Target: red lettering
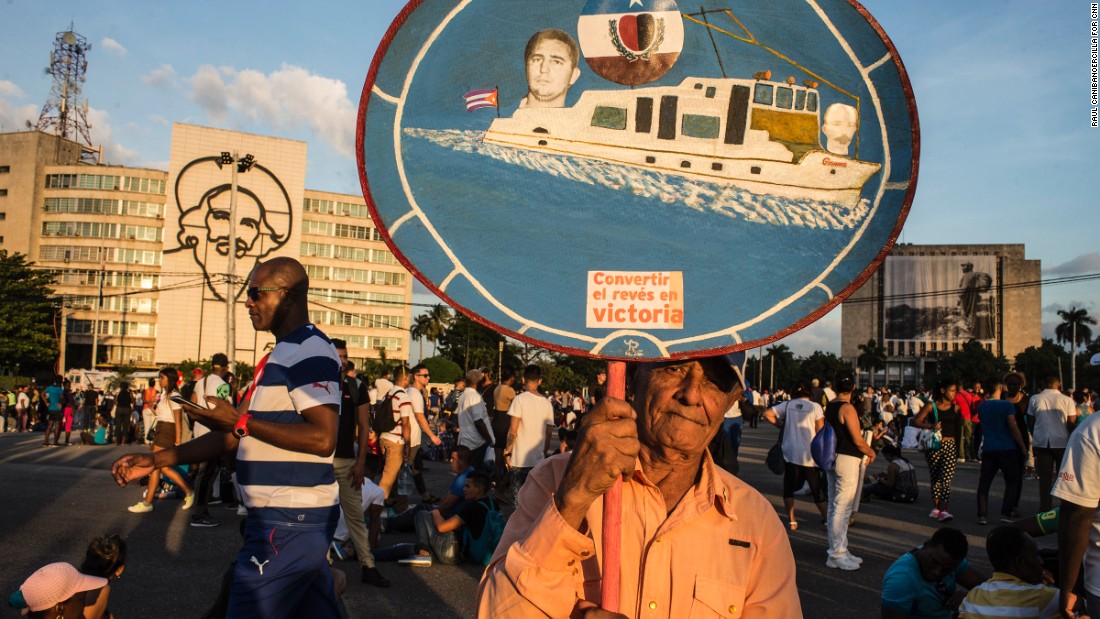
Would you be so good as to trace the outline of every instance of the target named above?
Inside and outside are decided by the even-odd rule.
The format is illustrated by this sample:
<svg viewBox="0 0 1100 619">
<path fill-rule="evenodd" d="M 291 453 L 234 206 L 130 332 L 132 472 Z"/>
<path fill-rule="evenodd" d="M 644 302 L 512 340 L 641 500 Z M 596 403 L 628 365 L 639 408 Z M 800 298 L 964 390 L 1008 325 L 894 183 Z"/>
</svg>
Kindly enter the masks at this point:
<svg viewBox="0 0 1100 619">
<path fill-rule="evenodd" d="M 848 166 L 847 162 L 841 161 L 836 161 L 826 157 L 822 161 L 822 165 L 832 167 L 839 167 L 844 168 Z"/>
</svg>

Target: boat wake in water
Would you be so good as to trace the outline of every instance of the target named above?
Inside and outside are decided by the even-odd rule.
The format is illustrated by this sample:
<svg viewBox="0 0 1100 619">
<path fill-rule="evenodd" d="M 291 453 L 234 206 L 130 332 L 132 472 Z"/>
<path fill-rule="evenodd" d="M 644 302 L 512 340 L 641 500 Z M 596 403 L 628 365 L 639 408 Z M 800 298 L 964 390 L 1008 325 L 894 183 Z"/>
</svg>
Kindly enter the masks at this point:
<svg viewBox="0 0 1100 619">
<path fill-rule="evenodd" d="M 573 181 L 632 193 L 637 196 L 670 204 L 680 204 L 701 212 L 708 211 L 752 223 L 831 230 L 853 229 L 861 223 L 870 210 L 869 200 L 863 199 L 853 208 L 830 202 L 755 194 L 734 186 L 698 181 L 638 168 L 564 155 L 557 155 L 486 143 L 482 142 L 483 132 L 455 130 L 432 130 L 406 127 L 403 134 L 415 138 L 423 139 L 455 151 L 480 155 L 538 172 Z"/>
</svg>

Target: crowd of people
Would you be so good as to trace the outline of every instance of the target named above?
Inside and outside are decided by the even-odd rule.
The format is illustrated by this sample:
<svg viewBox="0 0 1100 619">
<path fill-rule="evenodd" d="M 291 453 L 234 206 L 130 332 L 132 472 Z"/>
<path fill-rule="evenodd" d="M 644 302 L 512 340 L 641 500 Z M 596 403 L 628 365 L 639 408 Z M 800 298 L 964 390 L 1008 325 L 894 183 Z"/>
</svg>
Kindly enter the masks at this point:
<svg viewBox="0 0 1100 619">
<path fill-rule="evenodd" d="M 1100 423 L 1093 420 L 1097 394 L 1065 395 L 1057 378 L 1044 379 L 1037 394 L 1025 393 L 1026 377 L 1016 372 L 968 386 L 945 378 L 930 389 L 859 388 L 851 371 L 770 392 L 752 389 L 744 377 L 744 353 L 630 366 L 626 399 L 606 397 L 606 374 L 599 372 L 586 390 L 547 392 L 539 365 L 494 377 L 486 367 L 467 371 L 448 394 L 432 388 L 429 368 L 396 364 L 376 377 L 354 372 L 344 341 L 330 339 L 308 321 L 306 273 L 297 261 L 280 258 L 261 264 L 250 277 L 247 305 L 254 328 L 275 334 L 276 346 L 256 367 L 254 380 L 238 389 L 225 354 L 213 355 L 210 373 L 196 371 L 187 382 L 170 366 L 139 390 L 124 382 L 113 392 L 73 391 L 67 383 L 16 390 L 3 412 L 16 431 L 41 430 L 46 445 L 62 444 L 61 433 L 92 431 L 92 442 L 150 446 L 117 459 L 111 472 L 121 487 L 141 479 L 146 486 L 130 513 L 151 513 L 156 500 L 176 494 L 197 529 L 220 526 L 208 507 L 219 501 L 240 509 L 243 542 L 209 617 L 339 616 L 336 599 L 350 585 L 339 561 L 358 561 L 364 585 L 387 588 L 395 572 L 378 568 L 384 561 L 417 568 L 468 561 L 485 567 L 476 602 L 483 617 L 601 615 L 606 611 L 689 617 L 698 598 L 744 617 L 793 617 L 802 614 L 794 577 L 795 563 L 785 531 L 798 531 L 795 497 L 808 493 L 827 531 L 826 568 L 857 571 L 863 563 L 847 534 L 858 502 L 874 499 L 914 503 L 926 486 L 933 520 L 949 523 L 955 467 L 969 461 L 981 466 L 977 494 L 978 525 L 989 522 L 989 492 L 998 472 L 1006 482 L 999 526 L 990 531 L 987 547 L 994 574 L 983 574 L 969 565 L 967 536 L 947 525 L 893 563 L 882 580 L 881 605 L 883 617 L 994 617 L 1011 607 L 1015 616 L 1049 617 L 1083 610 L 1082 599 L 1100 604 L 1100 567 L 1078 579 L 1079 565 L 1100 565 L 1092 519 L 1100 500 Z M 10 602 L 38 616 L 108 616 L 109 581 L 125 569 L 125 542 L 116 536 L 94 540 L 86 565 L 50 564 L 31 575 Z M 761 420 L 778 427 L 775 471 L 781 474 L 785 526 L 766 497 L 737 476 L 742 429 Z M 619 481 L 622 505 L 618 600 L 601 596 L 600 577 L 607 565 L 600 546 L 604 494 Z M 455 479 L 445 488 L 428 488 L 423 476 L 425 459 L 446 460 Z M 1034 470 L 1042 513 L 1020 517 L 1021 481 Z M 1060 542 L 1051 578 L 1032 538 L 1056 531 Z M 917 448 L 928 463 L 929 480 L 921 481 L 903 450 Z M 385 532 L 413 532 L 416 543 L 380 544 Z"/>
</svg>

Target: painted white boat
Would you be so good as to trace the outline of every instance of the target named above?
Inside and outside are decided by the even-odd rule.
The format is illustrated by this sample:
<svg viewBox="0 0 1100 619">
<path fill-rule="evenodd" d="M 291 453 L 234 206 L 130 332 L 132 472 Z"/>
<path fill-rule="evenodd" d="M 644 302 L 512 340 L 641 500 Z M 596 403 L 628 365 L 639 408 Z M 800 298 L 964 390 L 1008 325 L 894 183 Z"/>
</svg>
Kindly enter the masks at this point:
<svg viewBox="0 0 1100 619">
<path fill-rule="evenodd" d="M 836 203 L 851 208 L 857 205 L 865 183 L 882 167 L 878 163 L 865 162 L 825 150 L 821 145 L 820 98 L 815 84 L 769 81 L 770 74 L 757 74 L 764 79 L 687 78 L 678 86 L 636 88 L 628 90 L 591 90 L 583 92 L 574 106 L 565 108 L 519 108 L 511 117 L 494 119 L 483 140 L 488 143 L 626 165 L 714 183 L 732 185 L 756 194 Z"/>
</svg>

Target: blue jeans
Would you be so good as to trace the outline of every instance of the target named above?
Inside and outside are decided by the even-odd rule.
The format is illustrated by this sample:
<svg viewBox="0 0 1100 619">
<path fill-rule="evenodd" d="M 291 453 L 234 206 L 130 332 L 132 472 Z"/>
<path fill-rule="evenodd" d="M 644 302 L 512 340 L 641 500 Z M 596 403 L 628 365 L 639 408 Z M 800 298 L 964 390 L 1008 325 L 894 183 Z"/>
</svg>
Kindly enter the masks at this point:
<svg viewBox="0 0 1100 619">
<path fill-rule="evenodd" d="M 724 419 L 722 427 L 722 431 L 727 433 L 735 458 L 737 457 L 742 436 L 743 421 L 743 417 L 739 416 L 737 417 Z"/>
<path fill-rule="evenodd" d="M 418 542 L 417 545 L 419 549 L 432 551 L 440 563 L 447 564 L 458 564 L 462 559 L 457 536 L 458 532 L 439 533 L 435 525 L 430 511 L 421 511 L 416 513 L 414 520 Z"/>
</svg>

